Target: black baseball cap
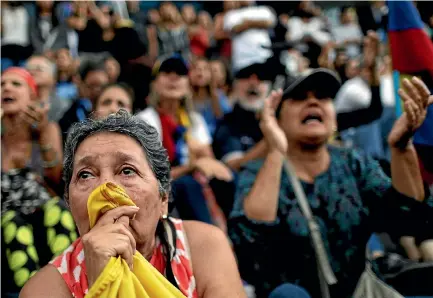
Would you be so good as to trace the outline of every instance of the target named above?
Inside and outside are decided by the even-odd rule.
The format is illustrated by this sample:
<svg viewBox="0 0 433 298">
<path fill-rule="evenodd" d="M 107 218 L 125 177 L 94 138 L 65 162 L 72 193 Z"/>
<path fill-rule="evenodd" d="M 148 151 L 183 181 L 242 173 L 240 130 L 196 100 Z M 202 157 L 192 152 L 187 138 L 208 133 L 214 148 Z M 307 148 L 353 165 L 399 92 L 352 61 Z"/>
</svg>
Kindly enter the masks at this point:
<svg viewBox="0 0 433 298">
<path fill-rule="evenodd" d="M 289 99 L 298 100 L 302 100 L 306 98 L 307 92 L 311 91 L 315 92 L 315 96 L 319 99 L 331 98 L 334 99 L 341 86 L 341 81 L 337 73 L 331 70 L 323 68 L 318 68 L 316 69 L 308 70 L 296 77 L 291 77 L 287 78 L 285 86 L 287 86 L 283 92 L 282 99 L 277 109 L 277 117 L 279 115 L 283 101 Z"/>
<path fill-rule="evenodd" d="M 167 57 L 164 57 L 157 60 L 152 70 L 152 74 L 154 78 L 161 72 L 165 72 L 167 73 L 174 72 L 180 76 L 184 76 L 188 75 L 189 71 L 189 65 L 185 59 L 179 54 L 174 54 Z"/>
<path fill-rule="evenodd" d="M 253 74 L 257 76 L 257 78 L 261 81 L 271 81 L 273 77 L 272 76 L 264 63 L 256 63 L 251 65 L 250 65 L 243 68 L 236 72 L 234 77 L 237 79 L 245 79 L 249 78 Z"/>
</svg>

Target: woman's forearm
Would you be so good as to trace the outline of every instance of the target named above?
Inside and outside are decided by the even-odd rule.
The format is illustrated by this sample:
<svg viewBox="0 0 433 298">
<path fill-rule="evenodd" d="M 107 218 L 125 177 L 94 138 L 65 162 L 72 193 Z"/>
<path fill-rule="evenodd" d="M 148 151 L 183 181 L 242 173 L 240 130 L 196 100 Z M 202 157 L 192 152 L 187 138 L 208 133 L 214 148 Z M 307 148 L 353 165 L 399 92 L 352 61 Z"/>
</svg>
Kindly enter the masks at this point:
<svg viewBox="0 0 433 298">
<path fill-rule="evenodd" d="M 185 166 L 181 166 L 173 167 L 171 170 L 171 178 L 174 180 L 181 177 L 191 173 L 193 171 L 194 167 L 191 165 L 183 165 Z"/>
<path fill-rule="evenodd" d="M 98 7 L 95 4 L 91 6 L 91 12 L 95 20 L 102 29 L 108 29 L 110 26 L 110 18 L 104 14 L 104 12 Z"/>
<path fill-rule="evenodd" d="M 280 187 L 281 174 L 284 155 L 274 149 L 268 153 L 264 163 L 257 176 L 257 178 L 250 192 L 244 202 L 244 207 L 245 213 L 248 218 L 260 221 L 271 222 L 275 221 L 277 217 L 278 203 Z"/>
<path fill-rule="evenodd" d="M 392 185 L 397 191 L 409 197 L 414 198 L 419 201 L 423 200 L 425 196 L 424 187 L 415 148 L 412 143 L 404 149 L 400 149 L 391 147 L 391 167 Z"/>
<path fill-rule="evenodd" d="M 61 135 L 60 128 L 55 123 L 50 123 L 45 130 L 41 132 L 38 141 L 41 152 L 41 158 L 43 162 L 44 172 L 44 176 L 54 183 L 58 183 L 61 181 L 63 154 Z"/>
</svg>

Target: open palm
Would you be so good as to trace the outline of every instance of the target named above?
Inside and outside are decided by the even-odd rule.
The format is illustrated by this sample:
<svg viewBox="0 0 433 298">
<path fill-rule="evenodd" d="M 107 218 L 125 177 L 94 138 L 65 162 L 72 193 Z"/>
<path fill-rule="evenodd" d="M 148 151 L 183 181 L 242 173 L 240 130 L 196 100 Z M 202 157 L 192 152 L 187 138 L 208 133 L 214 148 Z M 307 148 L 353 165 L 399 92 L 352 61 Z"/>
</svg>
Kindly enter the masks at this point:
<svg viewBox="0 0 433 298">
<path fill-rule="evenodd" d="M 265 101 L 264 107 L 261 116 L 260 127 L 270 150 L 275 149 L 284 154 L 287 152 L 288 144 L 285 134 L 279 125 L 275 115 L 276 109 L 281 100 L 282 94 L 282 90 L 280 89 L 276 91 L 272 91 L 268 98 Z"/>
</svg>

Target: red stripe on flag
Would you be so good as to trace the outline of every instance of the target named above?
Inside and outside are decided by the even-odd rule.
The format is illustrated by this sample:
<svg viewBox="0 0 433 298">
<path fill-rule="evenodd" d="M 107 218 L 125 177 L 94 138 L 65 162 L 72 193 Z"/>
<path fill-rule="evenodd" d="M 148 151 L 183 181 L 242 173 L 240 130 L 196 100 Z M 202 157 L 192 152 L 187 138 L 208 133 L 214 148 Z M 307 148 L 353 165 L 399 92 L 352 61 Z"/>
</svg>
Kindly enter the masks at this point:
<svg viewBox="0 0 433 298">
<path fill-rule="evenodd" d="M 416 29 L 409 29 L 402 31 L 390 31 L 389 33 L 391 52 L 392 56 L 393 68 L 402 73 L 413 73 L 428 70 L 433 77 L 433 46 L 432 42 L 422 30 Z"/>
</svg>

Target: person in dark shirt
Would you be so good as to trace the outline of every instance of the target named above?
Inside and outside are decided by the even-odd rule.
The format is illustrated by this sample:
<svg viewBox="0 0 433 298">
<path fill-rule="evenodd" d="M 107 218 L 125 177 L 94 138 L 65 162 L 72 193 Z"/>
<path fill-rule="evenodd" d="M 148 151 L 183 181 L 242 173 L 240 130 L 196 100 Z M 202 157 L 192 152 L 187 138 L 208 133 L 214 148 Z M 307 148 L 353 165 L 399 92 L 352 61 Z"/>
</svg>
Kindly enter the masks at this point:
<svg viewBox="0 0 433 298">
<path fill-rule="evenodd" d="M 79 39 L 79 46 L 78 51 L 81 53 L 97 53 L 107 51 L 107 43 L 104 41 L 103 36 L 104 30 L 108 29 L 111 24 L 110 15 L 108 14 L 97 6 L 94 1 L 78 1 L 74 2 L 73 13 L 67 20 L 69 26 L 77 31 Z"/>
<path fill-rule="evenodd" d="M 286 283 L 294 283 L 306 289 L 313 298 L 321 296 L 315 253 L 310 240 L 309 223 L 303 215 L 283 163 L 286 158 L 290 161 L 299 179 L 323 239 L 325 252 L 338 282 L 330 287 L 330 297 L 348 298 L 352 296 L 360 276 L 365 267 L 365 250 L 367 242 L 373 232 L 387 231 L 397 241 L 403 236 L 413 236 L 419 246 L 432 237 L 433 198 L 423 183 L 414 146 L 409 140 L 425 119 L 425 110 L 429 104 L 433 104 L 433 99 L 424 83 L 420 79 L 404 80 L 403 85 L 406 91 L 399 90 L 407 106 L 406 113 L 396 122 L 388 138 L 388 142 L 392 151 L 391 166 L 391 179 L 383 171 L 377 161 L 355 150 L 329 146 L 328 141 L 337 125 L 333 99 L 341 83 L 335 72 L 325 69 L 317 69 L 298 78 L 284 92 L 275 90 L 265 102 L 260 125 L 268 148 L 265 159 L 249 162 L 239 174 L 234 206 L 229 222 L 229 232 L 237 256 L 242 277 L 256 288 L 256 294 L 260 297 L 266 297 L 274 288 Z M 416 113 L 411 109 L 419 109 L 420 113 Z"/>
<path fill-rule="evenodd" d="M 101 92 L 103 87 L 109 83 L 109 78 L 105 68 L 104 61 L 87 61 L 86 63 L 81 65 L 79 71 L 79 78 L 77 78 L 78 82 L 79 96 L 73 103 L 69 109 L 65 112 L 64 116 L 60 119 L 59 124 L 61 128 L 63 139 L 65 140 L 70 127 L 76 122 L 85 120 L 93 110 L 94 105 Z"/>
<path fill-rule="evenodd" d="M 236 74 L 233 86 L 236 96 L 233 111 L 225 115 L 223 119 L 218 124 L 214 134 L 213 149 L 216 158 L 223 161 L 232 169 L 236 171 L 244 164 L 249 161 L 258 157 L 264 153 L 265 148 L 264 143 L 258 144 L 263 136 L 259 126 L 259 120 L 258 116 L 266 97 L 270 93 L 271 84 L 270 80 L 263 76 L 263 64 L 255 64 L 241 70 Z"/>
</svg>

